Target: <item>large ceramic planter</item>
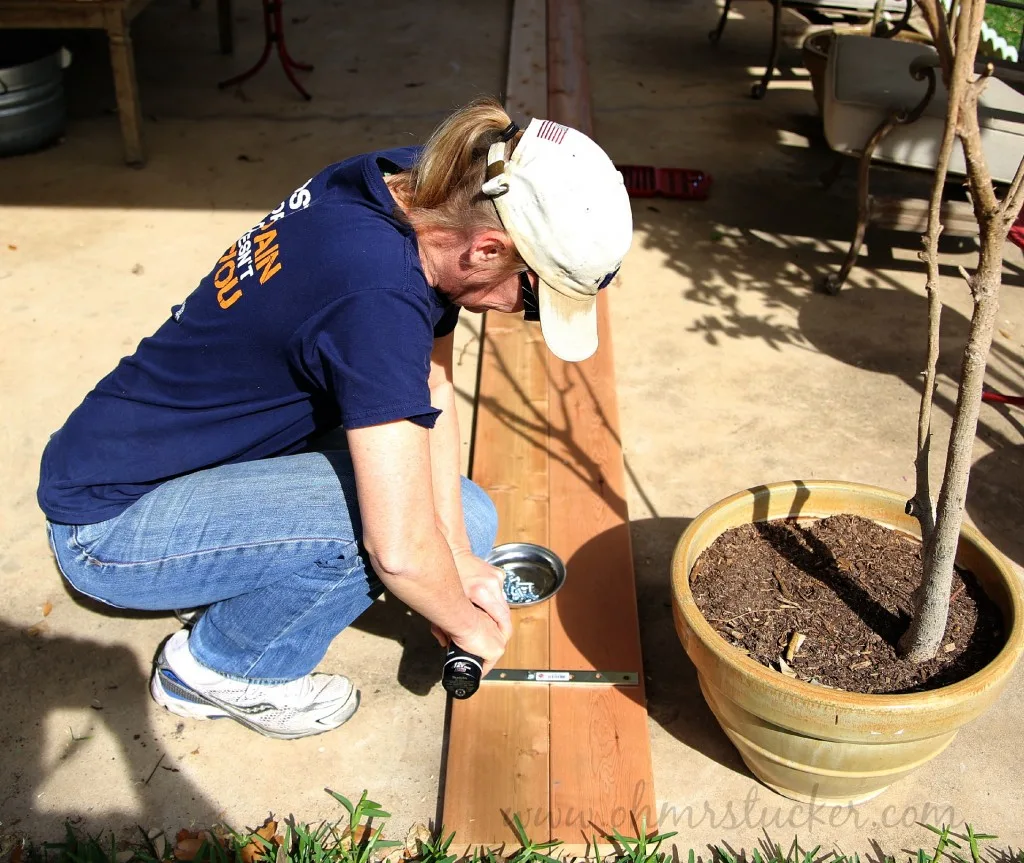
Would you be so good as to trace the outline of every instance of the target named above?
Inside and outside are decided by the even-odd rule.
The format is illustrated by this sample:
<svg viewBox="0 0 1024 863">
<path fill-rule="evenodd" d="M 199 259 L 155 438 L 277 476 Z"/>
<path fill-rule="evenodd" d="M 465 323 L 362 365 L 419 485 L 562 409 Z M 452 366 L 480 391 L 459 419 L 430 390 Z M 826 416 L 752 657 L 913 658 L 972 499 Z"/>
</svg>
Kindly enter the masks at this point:
<svg viewBox="0 0 1024 863">
<path fill-rule="evenodd" d="M 752 772 L 769 787 L 792 799 L 841 806 L 868 800 L 940 753 L 950 744 L 960 728 L 983 713 L 1001 693 L 1024 646 L 1024 592 L 1010 564 L 976 530 L 964 525 L 956 560 L 975 574 L 986 593 L 1000 607 L 1009 639 L 990 665 L 961 682 L 933 691 L 903 695 L 867 695 L 845 692 L 792 679 L 753 660 L 719 636 L 700 613 L 689 588 L 690 573 L 700 554 L 728 529 L 753 522 L 789 517 L 818 518 L 844 513 L 861 516 L 920 538 L 918 523 L 904 512 L 905 496 L 879 488 L 835 481 L 796 481 L 765 486 L 738 493 L 710 507 L 693 521 L 677 545 L 672 570 L 675 626 L 685 649 L 697 670 L 701 689 L 710 708 Z"/>
</svg>

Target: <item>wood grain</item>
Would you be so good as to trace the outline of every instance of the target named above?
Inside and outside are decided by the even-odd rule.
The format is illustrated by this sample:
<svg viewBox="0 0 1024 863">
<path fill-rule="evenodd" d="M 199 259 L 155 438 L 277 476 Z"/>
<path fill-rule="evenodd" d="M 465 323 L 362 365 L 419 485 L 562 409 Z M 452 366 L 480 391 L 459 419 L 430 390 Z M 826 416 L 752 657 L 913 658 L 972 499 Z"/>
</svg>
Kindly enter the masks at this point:
<svg viewBox="0 0 1024 863">
<path fill-rule="evenodd" d="M 610 689 L 552 688 L 550 706 L 551 730 L 551 804 L 553 825 L 563 821 L 559 837 L 572 842 L 614 830 L 633 835 L 643 821 L 649 831 L 655 827 L 655 805 L 633 566 L 625 500 L 624 475 L 614 382 L 614 365 L 606 294 L 600 295 L 598 309 L 600 350 L 589 360 L 576 364 L 550 362 L 550 492 L 553 503 L 550 528 L 554 550 L 567 562 L 567 582 L 553 604 L 550 629 L 552 667 L 638 672 L 640 685 Z"/>
<path fill-rule="evenodd" d="M 509 68 L 505 106 L 509 116 L 524 128 L 529 119 L 544 116 L 547 104 L 546 9 L 546 0 L 516 0 L 512 24 L 510 30 L 509 57 Z"/>
<path fill-rule="evenodd" d="M 551 359 L 549 392 L 551 531 L 553 549 L 568 563 L 565 588 L 556 596 L 551 616 L 550 653 L 553 667 L 638 672 L 640 686 L 597 690 L 553 686 L 550 704 L 551 732 L 551 800 L 553 828 L 565 841 L 578 842 L 615 829 L 634 836 L 642 824 L 649 832 L 657 826 L 634 574 L 625 493 L 625 476 L 615 388 L 614 361 L 607 292 L 600 293 L 598 301 L 599 350 L 590 360 L 572 365 Z M 593 135 L 592 118 L 580 0 L 548 0 L 549 118 Z"/>
<path fill-rule="evenodd" d="M 549 695 L 547 686 L 486 684 L 469 700 L 452 702 L 443 808 L 444 828 L 471 843 L 491 844 L 516 841 L 509 819 L 516 812 L 525 823 L 541 822 L 544 832 L 549 804 Z M 539 329 L 511 316 L 489 313 L 485 318 L 472 473 L 472 478 L 489 493 L 499 513 L 499 543 L 524 540 L 549 545 L 546 354 Z M 514 632 L 500 668 L 549 668 L 549 604 L 512 611 Z M 530 826 L 531 835 L 538 836 L 537 826 Z"/>
</svg>

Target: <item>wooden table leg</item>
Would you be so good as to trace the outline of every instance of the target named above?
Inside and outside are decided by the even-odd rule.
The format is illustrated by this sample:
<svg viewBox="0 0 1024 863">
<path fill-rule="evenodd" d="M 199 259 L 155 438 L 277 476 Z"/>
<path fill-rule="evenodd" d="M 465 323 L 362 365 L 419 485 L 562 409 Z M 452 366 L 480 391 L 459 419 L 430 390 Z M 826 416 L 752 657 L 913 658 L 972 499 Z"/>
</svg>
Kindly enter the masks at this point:
<svg viewBox="0 0 1024 863">
<path fill-rule="evenodd" d="M 130 35 L 129 23 L 121 10 L 109 10 L 107 18 L 107 29 L 116 94 L 117 108 L 121 127 L 126 163 L 140 167 L 145 162 L 141 131 L 141 111 L 134 62 L 133 48 Z"/>
</svg>

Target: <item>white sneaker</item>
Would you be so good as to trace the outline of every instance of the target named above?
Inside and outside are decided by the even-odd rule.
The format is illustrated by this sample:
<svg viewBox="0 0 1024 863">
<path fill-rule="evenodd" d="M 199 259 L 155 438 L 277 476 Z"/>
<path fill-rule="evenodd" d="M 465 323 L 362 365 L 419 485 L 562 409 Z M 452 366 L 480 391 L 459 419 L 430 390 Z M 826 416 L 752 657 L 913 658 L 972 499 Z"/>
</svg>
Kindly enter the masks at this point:
<svg viewBox="0 0 1024 863">
<path fill-rule="evenodd" d="M 179 621 L 187 628 L 191 628 L 195 624 L 205 611 L 206 607 L 199 607 L 180 609 L 174 609 L 174 614 Z"/>
<path fill-rule="evenodd" d="M 283 684 L 260 684 L 224 676 L 201 665 L 193 658 L 188 647 L 188 630 L 181 630 L 169 639 L 158 657 L 150 688 L 155 701 L 175 715 L 197 719 L 230 718 L 266 736 L 281 739 L 293 739 L 321 733 L 340 726 L 354 714 L 359 704 L 359 694 L 345 676 L 314 673 Z"/>
</svg>

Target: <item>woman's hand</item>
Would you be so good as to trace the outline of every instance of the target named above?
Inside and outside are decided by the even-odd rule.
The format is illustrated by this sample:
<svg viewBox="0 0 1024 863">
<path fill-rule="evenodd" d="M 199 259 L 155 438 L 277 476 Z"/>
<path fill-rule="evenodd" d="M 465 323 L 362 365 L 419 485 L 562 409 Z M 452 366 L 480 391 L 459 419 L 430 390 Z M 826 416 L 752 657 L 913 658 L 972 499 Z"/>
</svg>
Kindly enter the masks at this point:
<svg viewBox="0 0 1024 863">
<path fill-rule="evenodd" d="M 483 612 L 472 632 L 464 633 L 454 639 L 462 649 L 484 658 L 486 674 L 500 657 L 512 633 L 511 618 L 504 590 L 505 572 L 468 551 L 452 553 L 464 591 L 472 603 Z M 447 647 L 452 636 L 435 625 L 431 627 L 433 635 L 443 647 Z"/>
<path fill-rule="evenodd" d="M 477 609 L 472 625 L 468 630 L 450 637 L 435 625 L 430 628 L 442 647 L 447 647 L 451 641 L 464 651 L 482 658 L 482 674 L 486 676 L 493 668 L 504 653 L 508 639 L 498 628 L 493 619 L 484 611 Z"/>
<path fill-rule="evenodd" d="M 509 608 L 504 590 L 505 572 L 467 551 L 457 551 L 453 555 L 458 573 L 465 592 L 470 601 L 490 616 L 507 642 L 513 632 Z"/>
</svg>

